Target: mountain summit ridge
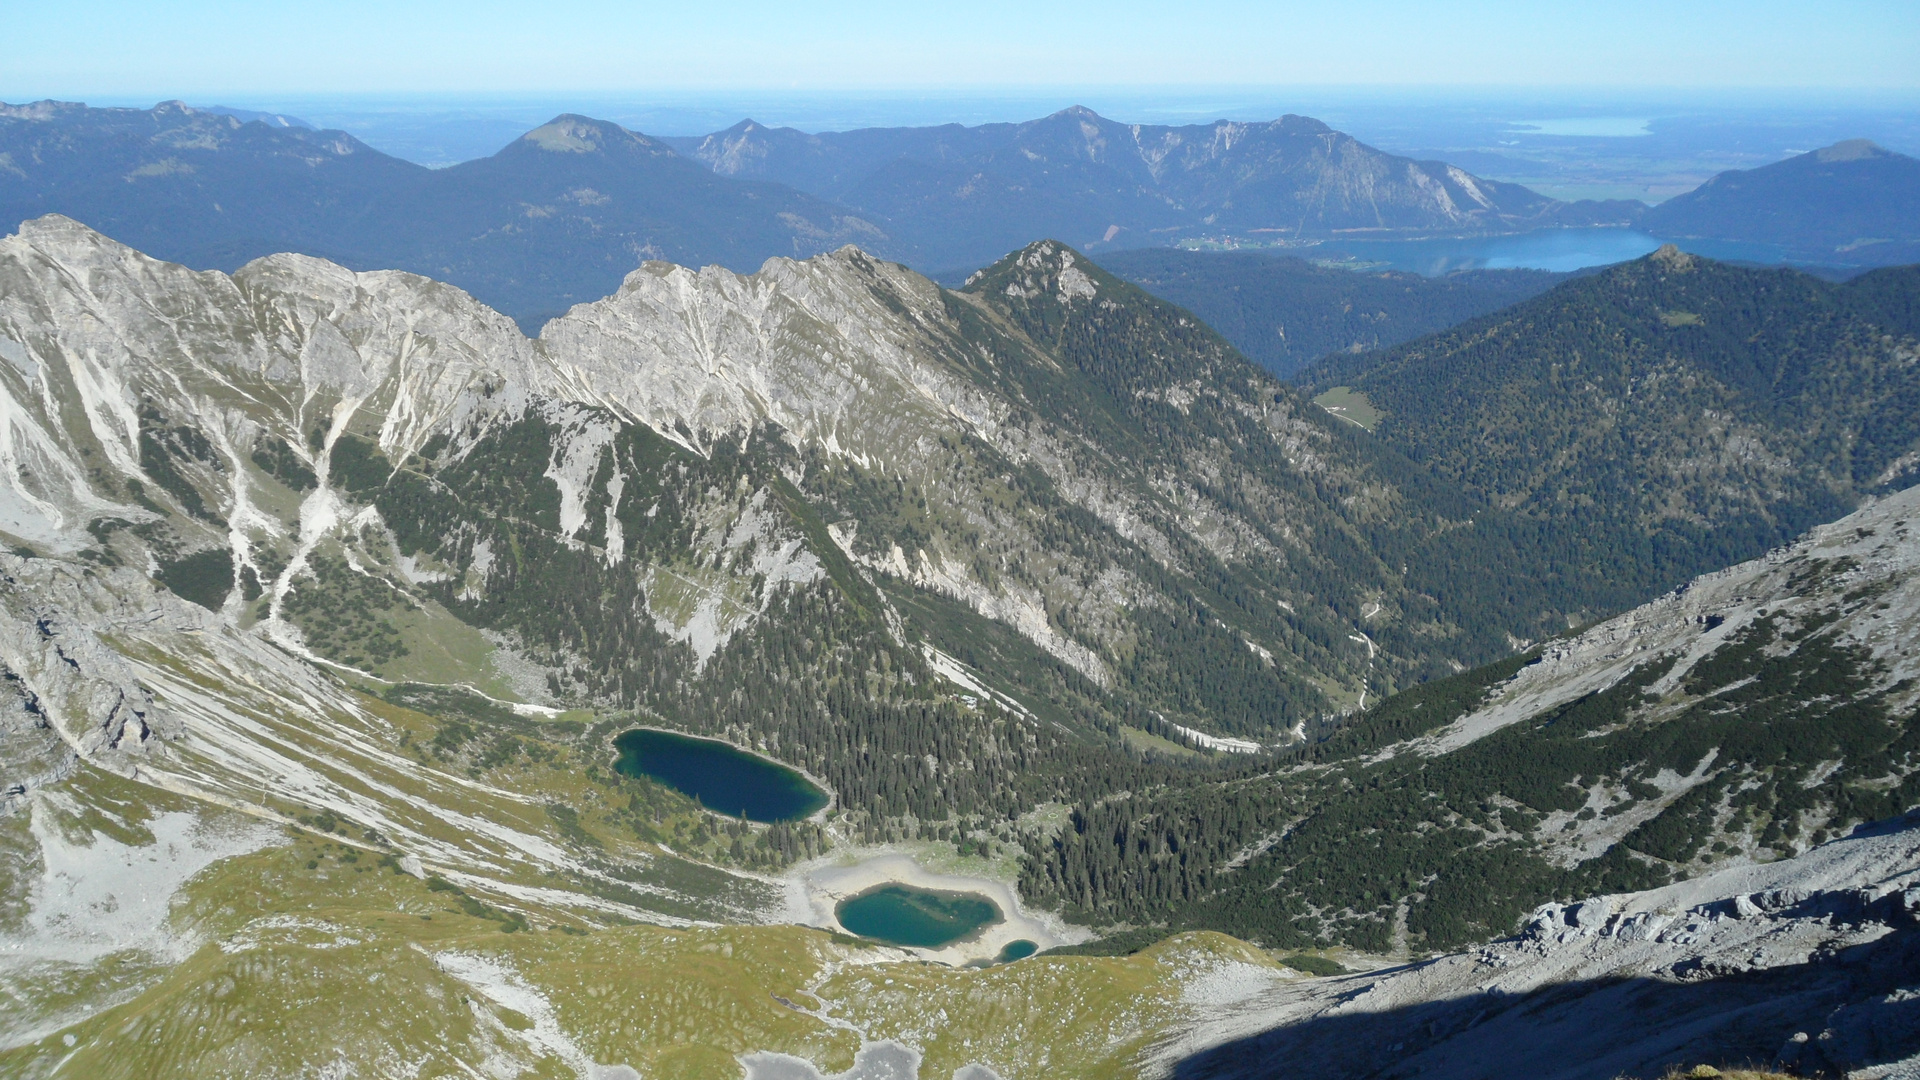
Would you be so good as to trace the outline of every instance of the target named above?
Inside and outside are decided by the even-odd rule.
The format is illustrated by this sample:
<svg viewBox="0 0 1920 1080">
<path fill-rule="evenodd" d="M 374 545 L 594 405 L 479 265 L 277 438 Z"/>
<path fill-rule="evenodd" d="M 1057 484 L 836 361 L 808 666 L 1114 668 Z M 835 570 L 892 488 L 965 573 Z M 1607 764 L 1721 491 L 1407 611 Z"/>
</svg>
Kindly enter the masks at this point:
<svg viewBox="0 0 1920 1080">
<path fill-rule="evenodd" d="M 1889 151 L 1864 138 L 1846 140 L 1757 168 L 1718 173 L 1696 189 L 1668 200 L 1646 213 L 1645 226 L 1665 236 L 1770 244 L 1795 260 L 1842 265 L 1888 265 L 1920 261 L 1920 159 Z"/>
<path fill-rule="evenodd" d="M 1385 154 L 1313 118 L 1290 114 L 1263 122 L 1227 121 L 1177 126 L 1120 123 L 1077 104 L 1037 120 L 966 127 L 960 125 L 811 134 L 743 122 L 716 134 L 663 140 L 724 176 L 777 180 L 881 218 L 936 266 L 979 265 L 1040 235 L 1065 236 L 1085 252 L 1211 237 L 1265 241 L 1350 235 L 1414 235 L 1514 231 L 1546 224 L 1583 224 L 1632 218 L 1626 204 L 1563 204 L 1512 184 L 1475 177 L 1452 165 Z"/>
</svg>

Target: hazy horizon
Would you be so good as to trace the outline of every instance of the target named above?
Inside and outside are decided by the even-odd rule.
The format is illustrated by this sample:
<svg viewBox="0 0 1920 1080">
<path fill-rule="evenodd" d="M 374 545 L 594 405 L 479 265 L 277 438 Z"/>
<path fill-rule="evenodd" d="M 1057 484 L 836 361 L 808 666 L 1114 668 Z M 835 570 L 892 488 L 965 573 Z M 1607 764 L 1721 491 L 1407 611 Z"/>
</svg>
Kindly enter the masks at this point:
<svg viewBox="0 0 1920 1080">
<path fill-rule="evenodd" d="M 1920 91 L 1833 91 L 1823 94 L 1745 89 L 1664 88 L 1317 86 L 1057 86 L 983 88 L 742 91 L 688 90 L 615 93 L 206 94 L 184 96 L 189 105 L 277 112 L 320 127 L 342 129 L 383 152 L 435 168 L 491 155 L 528 130 L 562 113 L 581 113 L 657 137 L 697 136 L 725 129 L 747 117 L 768 126 L 822 132 L 877 127 L 1023 122 L 1078 104 L 1125 123 L 1172 124 L 1270 120 L 1288 112 L 1311 116 L 1381 149 L 1422 159 L 1446 160 L 1485 177 L 1521 183 L 1558 198 L 1633 198 L 1656 203 L 1727 169 L 1750 168 L 1848 138 L 1867 137 L 1894 151 L 1920 156 Z M 179 95 L 153 94 L 80 97 L 90 105 L 146 108 Z M 3 99 L 18 103 L 50 95 L 15 95 Z"/>
</svg>

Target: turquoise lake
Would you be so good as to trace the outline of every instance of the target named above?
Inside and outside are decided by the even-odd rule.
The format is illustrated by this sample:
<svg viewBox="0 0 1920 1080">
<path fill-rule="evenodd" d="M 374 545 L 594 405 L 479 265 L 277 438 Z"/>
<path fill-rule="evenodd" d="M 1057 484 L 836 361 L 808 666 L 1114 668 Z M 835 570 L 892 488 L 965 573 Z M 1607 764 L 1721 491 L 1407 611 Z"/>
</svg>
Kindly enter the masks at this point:
<svg viewBox="0 0 1920 1080">
<path fill-rule="evenodd" d="M 1038 950 L 1036 943 L 1025 939 L 1017 939 L 1006 944 L 995 959 L 997 963 L 1007 963 L 1034 955 Z"/>
<path fill-rule="evenodd" d="M 835 913 L 843 928 L 856 935 L 890 944 L 935 949 L 953 943 L 1003 919 L 1000 909 L 987 897 L 974 893 L 928 890 L 897 884 L 887 884 L 870 889 L 840 903 Z"/>
<path fill-rule="evenodd" d="M 722 742 L 649 729 L 636 729 L 622 733 L 613 741 L 618 753 L 614 769 L 627 776 L 644 777 L 698 799 L 708 809 L 762 823 L 802 820 L 828 805 L 828 795 L 798 772 Z"/>
</svg>

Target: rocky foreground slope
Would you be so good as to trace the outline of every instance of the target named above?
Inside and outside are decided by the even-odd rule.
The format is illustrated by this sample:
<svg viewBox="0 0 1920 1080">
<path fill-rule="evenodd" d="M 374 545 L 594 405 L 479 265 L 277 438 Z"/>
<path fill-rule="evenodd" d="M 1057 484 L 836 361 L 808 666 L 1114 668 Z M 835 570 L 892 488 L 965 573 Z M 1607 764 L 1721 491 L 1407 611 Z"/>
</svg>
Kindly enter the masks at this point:
<svg viewBox="0 0 1920 1080">
<path fill-rule="evenodd" d="M 1529 918 L 1522 934 L 1458 954 L 1357 976 L 1248 985 L 1238 999 L 1213 1009 L 1207 1022 L 1173 1036 L 1151 1053 L 1156 1067 L 1183 1078 L 1274 1077 L 1587 1078 L 1648 1077 L 1704 1063 L 1751 1065 L 1827 1076 L 1904 1077 L 1920 1072 L 1920 816 L 1860 828 L 1854 835 L 1780 862 L 1741 866 L 1661 889 L 1544 905 Z"/>
</svg>

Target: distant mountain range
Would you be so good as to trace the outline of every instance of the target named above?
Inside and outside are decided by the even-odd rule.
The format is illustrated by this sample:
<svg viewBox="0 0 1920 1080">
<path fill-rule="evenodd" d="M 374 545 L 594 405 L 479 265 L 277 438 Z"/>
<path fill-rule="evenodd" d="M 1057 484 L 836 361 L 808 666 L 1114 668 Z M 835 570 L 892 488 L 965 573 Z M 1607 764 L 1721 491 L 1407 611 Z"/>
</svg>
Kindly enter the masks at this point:
<svg viewBox="0 0 1920 1080">
<path fill-rule="evenodd" d="M 1647 212 L 1642 224 L 1663 237 L 1712 239 L 1778 245 L 1790 257 L 1817 263 L 1863 265 L 1893 265 L 1920 261 L 1920 159 L 1888 151 L 1865 139 L 1854 139 L 1755 169 L 1722 172 L 1694 191 L 1670 199 Z"/>
<path fill-rule="evenodd" d="M 1642 209 L 1634 202 L 1564 204 L 1514 184 L 1479 178 L 1443 162 L 1414 160 L 1382 152 L 1309 117 L 1290 115 L 1265 123 L 1218 122 L 1185 126 L 1127 125 L 1075 106 L 1027 123 L 863 130 L 813 134 L 746 121 L 705 137 L 662 140 L 723 175 L 780 182 L 886 221 L 930 268 L 980 265 L 1039 236 L 1058 237 L 1086 250 L 1154 246 L 1203 237 L 1274 241 L 1307 238 L 1509 232 L 1544 226 L 1630 223 Z"/>
<path fill-rule="evenodd" d="M 584 116 L 560 115 L 490 156 L 436 171 L 377 152 L 345 132 L 314 130 L 295 118 L 171 102 L 143 111 L 46 101 L 0 108 L 0 227 L 58 211 L 158 256 L 198 268 L 232 271 L 253 258 L 286 250 L 328 258 L 355 269 L 402 268 L 462 287 L 532 330 L 571 306 L 613 293 L 627 273 L 650 259 L 751 271 L 771 256 L 804 257 L 849 244 L 930 272 L 978 267 L 1039 238 L 1062 238 L 1098 254 L 1184 242 L 1266 246 L 1288 241 L 1509 233 L 1547 227 L 1641 223 L 1670 233 L 1774 242 L 1810 261 L 1884 263 L 1914 257 L 1918 162 L 1854 142 L 1713 183 L 1650 212 L 1637 202 L 1565 203 L 1443 163 L 1389 155 L 1306 117 L 1174 127 L 1120 124 L 1078 107 L 1027 123 L 806 133 L 747 122 L 708 137 L 656 139 Z M 1333 348 L 1388 343 L 1430 328 L 1449 300 L 1425 316 L 1386 314 L 1400 329 L 1371 336 L 1363 327 L 1328 327 Z M 1237 339 L 1278 371 L 1319 346 L 1290 344 L 1284 354 Z"/>
<path fill-rule="evenodd" d="M 890 251 L 886 233 L 818 199 L 782 186 L 720 178 L 662 144 L 612 124 L 566 115 L 535 129 L 491 157 L 436 171 L 380 153 L 346 134 L 165 103 L 151 110 L 97 109 L 64 102 L 0 107 L 0 219 L 7 227 L 56 210 L 164 258 L 198 268 L 230 270 L 263 255 L 289 251 L 322 256 L 359 269 L 398 268 L 450 281 L 535 329 L 547 318 L 615 291 L 623 277 L 647 258 L 752 269 L 773 255 L 809 255 L 851 243 Z"/>
</svg>

